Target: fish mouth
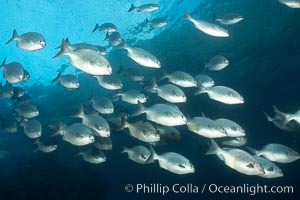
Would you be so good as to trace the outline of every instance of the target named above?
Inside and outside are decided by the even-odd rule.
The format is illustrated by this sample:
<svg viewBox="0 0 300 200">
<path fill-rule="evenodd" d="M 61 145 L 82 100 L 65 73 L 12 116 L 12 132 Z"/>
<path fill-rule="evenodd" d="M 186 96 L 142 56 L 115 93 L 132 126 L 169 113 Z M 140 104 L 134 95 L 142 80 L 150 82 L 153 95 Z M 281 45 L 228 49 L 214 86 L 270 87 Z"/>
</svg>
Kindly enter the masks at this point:
<svg viewBox="0 0 300 200">
<path fill-rule="evenodd" d="M 46 43 L 45 42 L 41 42 L 41 46 L 44 48 L 46 45 Z"/>
</svg>

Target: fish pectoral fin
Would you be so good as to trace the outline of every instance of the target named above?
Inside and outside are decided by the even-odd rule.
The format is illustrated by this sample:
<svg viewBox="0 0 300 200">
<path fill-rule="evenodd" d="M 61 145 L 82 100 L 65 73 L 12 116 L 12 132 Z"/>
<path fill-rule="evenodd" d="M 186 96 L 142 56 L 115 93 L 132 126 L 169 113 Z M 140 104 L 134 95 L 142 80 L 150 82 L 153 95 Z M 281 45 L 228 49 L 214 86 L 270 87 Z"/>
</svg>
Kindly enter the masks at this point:
<svg viewBox="0 0 300 200">
<path fill-rule="evenodd" d="M 181 168 L 185 168 L 186 167 L 182 164 L 180 163 L 177 165 Z"/>
<path fill-rule="evenodd" d="M 99 64 L 95 61 L 90 61 L 90 64 L 93 66 L 97 67 L 98 65 Z"/>
<path fill-rule="evenodd" d="M 249 168 L 254 168 L 254 165 L 251 163 L 250 163 L 246 166 Z"/>
<path fill-rule="evenodd" d="M 267 167 L 267 171 L 271 172 L 275 170 L 274 169 L 273 167 L 269 167 L 268 169 Z"/>
</svg>

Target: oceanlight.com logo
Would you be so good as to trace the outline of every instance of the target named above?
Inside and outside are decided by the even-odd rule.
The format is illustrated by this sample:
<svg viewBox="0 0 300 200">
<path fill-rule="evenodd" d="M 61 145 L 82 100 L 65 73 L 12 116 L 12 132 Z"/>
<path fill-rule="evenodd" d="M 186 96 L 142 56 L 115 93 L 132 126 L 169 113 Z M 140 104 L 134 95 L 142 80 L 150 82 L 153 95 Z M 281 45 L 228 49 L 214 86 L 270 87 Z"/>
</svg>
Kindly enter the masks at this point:
<svg viewBox="0 0 300 200">
<path fill-rule="evenodd" d="M 170 193 L 179 194 L 219 194 L 248 194 L 252 196 L 258 194 L 294 194 L 294 186 L 272 186 L 262 185 L 258 184 L 254 185 L 245 184 L 237 186 L 233 186 L 212 184 L 204 184 L 201 186 L 195 185 L 190 183 L 186 184 L 178 184 L 178 183 L 171 185 L 167 185 L 156 183 L 152 184 L 134 184 L 136 185 L 128 184 L 125 187 L 125 191 L 129 193 L 144 194 L 158 194 L 165 195 Z"/>
<path fill-rule="evenodd" d="M 203 188 L 207 188 L 205 187 L 208 186 L 208 191 L 213 194 L 215 193 L 224 194 L 222 193 L 229 194 L 248 194 L 254 196 L 252 195 L 261 194 L 293 194 L 294 192 L 294 187 L 292 186 L 270 186 L 257 184 L 255 185 L 244 184 L 239 186 L 224 186 L 213 184 L 208 185 L 204 184 Z"/>
</svg>

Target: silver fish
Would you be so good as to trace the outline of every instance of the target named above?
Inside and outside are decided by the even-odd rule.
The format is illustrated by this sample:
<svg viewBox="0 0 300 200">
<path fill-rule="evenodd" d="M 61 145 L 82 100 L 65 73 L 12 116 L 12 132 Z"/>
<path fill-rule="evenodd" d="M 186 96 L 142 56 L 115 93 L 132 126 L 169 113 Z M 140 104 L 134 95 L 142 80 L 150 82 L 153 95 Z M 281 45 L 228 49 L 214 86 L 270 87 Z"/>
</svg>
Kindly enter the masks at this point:
<svg viewBox="0 0 300 200">
<path fill-rule="evenodd" d="M 8 133 L 16 133 L 17 131 L 18 125 L 16 119 L 11 116 L 7 117 L 6 117 L 2 119 L 1 120 L 1 125 L 5 132 Z"/>
<path fill-rule="evenodd" d="M 160 86 L 158 86 L 155 80 L 156 79 L 153 79 L 151 87 L 149 90 L 152 91 L 157 92 L 157 95 L 167 101 L 173 103 L 182 103 L 187 101 L 186 95 L 184 93 L 180 88 L 172 84 L 168 84 Z"/>
<path fill-rule="evenodd" d="M 90 128 L 94 131 L 95 135 L 95 136 L 108 137 L 110 136 L 110 128 L 107 122 L 104 118 L 99 115 L 95 114 L 91 114 L 87 115 L 84 113 L 83 105 L 81 104 L 79 112 L 75 115 L 72 116 L 75 117 L 80 118 L 82 119 L 82 123 Z"/>
<path fill-rule="evenodd" d="M 145 67 L 156 68 L 160 68 L 161 66 L 160 61 L 153 55 L 149 52 L 141 48 L 133 47 L 129 47 L 125 41 L 123 39 L 123 43 L 122 41 L 120 48 L 127 50 L 127 56 L 131 58 L 133 60 L 140 65 Z"/>
<path fill-rule="evenodd" d="M 63 135 L 63 140 L 72 144 L 73 145 L 78 146 L 82 146 L 90 144 L 94 142 L 95 141 L 95 137 L 93 133 L 89 127 L 83 124 L 79 123 L 75 123 L 67 127 L 63 127 L 61 128 L 55 133 L 51 136 L 59 135 Z"/>
<path fill-rule="evenodd" d="M 122 41 L 122 40 L 121 36 L 119 32 L 113 32 L 110 34 L 107 32 L 106 36 L 104 40 L 107 40 L 111 46 L 118 46 Z"/>
<path fill-rule="evenodd" d="M 146 17 L 146 24 L 148 24 L 153 28 L 160 28 L 165 26 L 169 23 L 168 22 L 165 18 L 155 18 L 151 20 L 148 20 Z"/>
<path fill-rule="evenodd" d="M 111 100 L 103 96 L 97 96 L 93 94 L 90 99 L 89 101 L 92 102 L 92 107 L 98 112 L 102 114 L 112 114 L 114 111 L 114 106 Z"/>
<path fill-rule="evenodd" d="M 109 62 L 106 58 L 95 51 L 90 49 L 79 49 L 73 50 L 68 46 L 70 46 L 68 42 L 66 42 L 63 38 L 61 46 L 61 50 L 52 58 L 55 58 L 61 56 L 69 56 L 71 65 L 78 69 L 91 75 L 108 75 L 112 74 L 112 70 L 111 66 Z"/>
<path fill-rule="evenodd" d="M 23 117 L 26 118 L 31 118 L 35 117 L 39 115 L 39 111 L 37 107 L 34 105 L 30 103 L 24 103 L 22 104 L 18 104 L 15 109 L 15 110 L 18 114 L 18 115 Z"/>
<path fill-rule="evenodd" d="M 222 103 L 229 104 L 242 104 L 244 103 L 244 99 L 239 93 L 232 89 L 228 87 L 222 86 L 216 86 L 209 88 L 205 88 L 203 87 L 198 90 L 195 94 L 196 95 L 206 93 L 208 94 L 209 98 Z"/>
<path fill-rule="evenodd" d="M 156 127 L 158 132 L 160 135 L 160 141 L 149 143 L 152 145 L 156 146 L 160 146 L 168 144 L 171 141 L 179 141 L 181 138 L 181 134 L 175 127 L 165 126 L 157 125 Z"/>
<path fill-rule="evenodd" d="M 211 144 L 210 149 L 205 155 L 216 154 L 220 160 L 224 161 L 225 165 L 226 165 L 235 170 L 241 173 L 248 175 L 261 175 L 265 174 L 264 169 L 260 163 L 252 156 L 248 153 L 244 151 L 239 149 L 227 148 L 220 148 L 217 143 L 213 140 L 211 140 Z"/>
<path fill-rule="evenodd" d="M 42 142 L 37 138 L 33 144 L 36 144 L 37 146 L 37 148 L 33 151 L 36 152 L 41 151 L 45 153 L 49 153 L 54 151 L 58 149 L 56 148 L 59 146 L 55 145 L 47 145 Z"/>
<path fill-rule="evenodd" d="M 221 27 L 217 25 L 204 21 L 199 19 L 195 19 L 191 17 L 189 13 L 186 10 L 185 12 L 184 19 L 190 21 L 194 24 L 195 28 L 209 35 L 216 37 L 229 37 L 229 35 L 228 31 Z"/>
<path fill-rule="evenodd" d="M 159 9 L 160 8 L 159 5 L 151 3 L 149 4 L 145 4 L 138 6 L 139 7 L 133 5 L 132 3 L 131 6 L 128 11 L 129 12 L 133 11 L 142 12 L 152 12 Z"/>
<path fill-rule="evenodd" d="M 6 63 L 6 58 L 5 58 L 2 63 L 0 67 L 1 68 L 3 68 L 4 74 L 4 78 L 10 83 L 18 83 L 23 81 L 24 74 L 24 70 L 23 66 L 19 63 L 18 62 L 14 62 L 7 64 Z"/>
<path fill-rule="evenodd" d="M 121 96 L 122 100 L 122 101 L 132 104 L 144 103 L 147 101 L 147 96 L 146 98 L 145 94 L 142 93 L 138 90 L 133 89 L 123 92 L 119 92 L 114 95 L 114 97 L 116 97 Z"/>
<path fill-rule="evenodd" d="M 264 116 L 268 119 L 267 120 L 276 126 L 276 127 L 285 131 L 293 132 L 297 130 L 296 126 L 293 125 L 292 122 L 296 122 L 292 120 L 292 121 L 287 122 L 279 116 L 277 115 L 276 114 L 273 118 L 270 116 L 265 112 L 263 112 Z"/>
<path fill-rule="evenodd" d="M 89 49 L 94 51 L 102 55 L 106 55 L 107 53 L 107 51 L 105 47 L 100 46 L 86 43 L 82 43 L 70 44 L 69 40 L 67 37 L 64 42 L 68 44 L 68 48 L 74 51 L 81 49 Z M 61 46 L 56 47 L 59 48 L 61 48 Z"/>
<path fill-rule="evenodd" d="M 112 141 L 110 137 L 104 137 L 98 136 L 96 137 L 95 138 L 95 143 L 94 141 L 93 146 L 99 149 L 100 150 L 112 150 Z"/>
<path fill-rule="evenodd" d="M 145 147 L 140 145 L 136 145 L 138 146 L 130 147 L 132 148 L 123 147 L 123 149 L 122 153 L 127 153 L 129 159 L 134 161 L 140 164 L 150 164 L 148 163 L 150 162 L 146 163 L 146 162 L 149 158 L 151 154 L 150 150 L 147 150 L 149 149 Z"/>
<path fill-rule="evenodd" d="M 142 113 L 146 113 L 146 118 L 149 120 L 162 125 L 169 126 L 176 126 L 183 125 L 187 123 L 187 120 L 183 113 L 181 112 L 177 106 L 169 104 L 157 104 L 153 105 L 150 107 L 146 108 L 140 103 L 138 104 L 138 108 L 132 115 L 132 116 L 136 116 L 142 114 Z"/>
<path fill-rule="evenodd" d="M 17 42 L 16 46 L 22 49 L 29 51 L 33 51 L 41 49 L 45 47 L 46 46 L 46 42 L 44 37 L 39 33 L 35 32 L 28 32 L 21 35 L 18 35 L 16 29 L 14 29 L 12 38 L 6 42 L 6 44 L 11 43 L 9 42 L 15 41 Z"/>
<path fill-rule="evenodd" d="M 270 161 L 262 157 L 258 156 L 254 156 L 254 157 L 261 165 L 264 169 L 264 174 L 258 176 L 260 176 L 266 178 L 274 178 L 283 177 L 283 173 L 281 169 L 276 165 Z"/>
<path fill-rule="evenodd" d="M 16 99 L 24 96 L 25 94 L 25 92 L 23 88 L 19 87 L 13 87 L 14 90 L 12 91 L 14 91 L 13 96 L 14 99 Z"/>
<path fill-rule="evenodd" d="M 129 130 L 129 134 L 133 137 L 138 139 L 144 142 L 155 142 L 160 140 L 160 136 L 157 131 L 156 129 L 150 122 L 138 121 L 134 123 L 129 123 L 125 120 L 127 119 L 123 117 L 122 120 L 120 127 L 119 126 L 118 130 L 123 130 L 124 128 L 128 128 Z"/>
<path fill-rule="evenodd" d="M 185 157 L 184 156 L 174 152 L 169 152 L 158 155 L 154 150 L 152 146 L 150 146 L 151 155 L 146 163 L 152 162 L 156 160 L 158 160 L 160 167 L 173 173 L 178 174 L 185 174 L 194 173 L 195 171 L 195 169 L 192 163 Z"/>
<path fill-rule="evenodd" d="M 119 74 L 123 74 L 126 78 L 132 81 L 139 82 L 145 81 L 144 80 L 144 75 L 138 70 L 134 68 L 130 68 L 124 69 L 123 65 L 120 65 L 120 68 L 117 73 Z"/>
<path fill-rule="evenodd" d="M 95 78 L 96 78 L 99 85 L 106 89 L 111 90 L 119 90 L 123 88 L 123 85 L 121 81 L 118 76 L 112 75 L 108 75 L 110 76 L 95 76 Z"/>
<path fill-rule="evenodd" d="M 277 119 L 281 119 L 282 121 L 282 126 L 286 126 L 289 122 L 294 121 L 298 123 L 299 125 L 300 123 L 300 110 L 294 113 L 285 113 L 281 111 L 279 111 L 279 109 L 275 106 L 273 106 L 275 114 L 277 115 L 276 118 Z"/>
<path fill-rule="evenodd" d="M 300 0 L 278 0 L 279 2 L 291 8 L 300 8 Z"/>
<path fill-rule="evenodd" d="M 214 20 L 220 22 L 221 24 L 228 25 L 232 25 L 238 23 L 244 19 L 240 14 L 232 13 L 229 13 L 222 15 L 214 18 Z"/>
<path fill-rule="evenodd" d="M 212 120 L 208 118 L 204 117 L 195 117 L 193 118 L 188 120 L 187 123 L 188 130 L 189 130 L 195 133 L 208 138 L 218 138 L 225 137 L 227 136 L 226 131 L 215 122 Z"/>
<path fill-rule="evenodd" d="M 61 85 L 67 89 L 72 90 L 78 89 L 80 87 L 80 83 L 77 77 L 71 74 L 63 75 L 62 76 L 60 71 L 56 78 L 51 81 L 54 82 L 58 81 L 60 85 Z"/>
<path fill-rule="evenodd" d="M 24 128 L 24 132 L 26 135 L 27 136 L 32 139 L 36 138 L 41 137 L 42 131 L 42 127 L 41 123 L 37 120 L 27 120 L 29 121 L 24 121 L 22 124 Z"/>
<path fill-rule="evenodd" d="M 230 63 L 228 59 L 223 56 L 219 55 L 217 56 L 212 57 L 209 61 L 205 66 L 205 70 L 206 69 L 213 71 L 218 71 L 223 69 L 229 65 Z"/>
<path fill-rule="evenodd" d="M 264 157 L 271 161 L 275 162 L 284 163 L 290 163 L 300 159 L 300 157 L 299 153 L 289 147 L 286 146 L 281 144 L 272 143 L 265 146 L 260 150 L 256 150 L 252 148 L 248 147 L 249 151 L 255 155 Z"/>
<path fill-rule="evenodd" d="M 91 147 L 84 151 L 80 151 L 78 154 L 78 156 L 82 155 L 83 159 L 84 160 L 90 163 L 94 164 L 98 164 L 102 163 L 106 161 L 106 157 L 103 151 L 99 150 L 100 149 L 93 148 Z"/>
<path fill-rule="evenodd" d="M 192 76 L 185 72 L 180 71 L 176 71 L 170 74 L 166 74 L 165 72 L 162 73 L 165 73 L 161 79 L 161 80 L 166 78 L 172 83 L 181 87 L 195 87 L 197 86 L 197 82 L 196 81 Z"/>
<path fill-rule="evenodd" d="M 242 137 L 246 135 L 246 133 L 244 129 L 238 124 L 235 122 L 227 119 L 223 119 L 222 118 L 214 120 L 218 125 L 224 129 L 228 137 Z"/>
<path fill-rule="evenodd" d="M 214 80 L 210 77 L 206 75 L 200 74 L 198 74 L 198 75 L 194 77 L 197 83 L 197 86 L 200 87 L 210 88 L 214 86 L 215 84 Z"/>
<path fill-rule="evenodd" d="M 3 98 L 8 99 L 12 98 L 14 93 L 14 89 L 11 83 L 6 82 L 6 84 L 4 85 L 2 85 L 2 81 L 1 79 L 0 86 L 0 96 Z"/>
<path fill-rule="evenodd" d="M 116 25 L 115 25 L 112 23 L 104 23 L 100 25 L 97 23 L 94 28 L 92 32 L 95 32 L 97 30 L 103 32 L 113 32 L 117 31 L 117 29 Z"/>
</svg>

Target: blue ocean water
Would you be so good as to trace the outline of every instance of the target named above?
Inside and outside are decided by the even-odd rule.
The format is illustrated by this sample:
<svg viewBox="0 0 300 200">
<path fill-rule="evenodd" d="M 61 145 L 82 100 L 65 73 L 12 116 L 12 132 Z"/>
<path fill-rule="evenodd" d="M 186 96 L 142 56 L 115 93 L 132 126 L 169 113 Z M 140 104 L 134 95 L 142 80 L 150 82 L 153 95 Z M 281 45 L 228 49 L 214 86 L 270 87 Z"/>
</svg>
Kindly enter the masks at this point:
<svg viewBox="0 0 300 200">
<path fill-rule="evenodd" d="M 57 52 L 62 38 L 68 37 L 72 43 L 85 42 L 105 46 L 108 50 L 107 57 L 113 68 L 113 74 L 117 74 L 120 64 L 137 68 L 150 80 L 158 74 L 158 70 L 141 67 L 128 57 L 125 50 L 109 46 L 105 39 L 105 33 L 92 31 L 96 23 L 112 22 L 117 25 L 119 32 L 129 45 L 140 47 L 151 52 L 160 60 L 162 68 L 165 72 L 184 71 L 194 76 L 203 72 L 204 64 L 214 55 L 222 54 L 230 60 L 230 65 L 222 71 L 205 73 L 212 77 L 218 85 L 223 85 L 236 89 L 244 98 L 246 103 L 239 105 L 227 105 L 211 100 L 205 95 L 193 96 L 195 88 L 184 88 L 188 102 L 177 106 L 188 116 L 201 116 L 202 112 L 211 119 L 227 118 L 237 122 L 247 131 L 248 146 L 259 148 L 269 143 L 282 143 L 300 152 L 298 132 L 291 133 L 280 130 L 267 121 L 262 114 L 262 110 L 272 113 L 272 104 L 287 112 L 297 111 L 300 106 L 299 54 L 300 32 L 300 9 L 292 9 L 274 0 L 246 0 L 242 1 L 228 0 L 199 0 L 195 1 L 181 0 L 160 1 L 156 0 L 147 1 L 143 0 L 134 1 L 90 0 L 84 1 L 68 0 L 64 1 L 52 0 L 39 1 L 35 0 L 1 0 L 0 5 L 2 9 L 0 27 L 1 32 L 0 43 L 1 48 L 0 60 L 7 57 L 7 63 L 14 61 L 20 62 L 30 74 L 30 79 L 22 83 L 13 85 L 23 87 L 41 113 L 37 118 L 43 125 L 42 138 L 48 139 L 52 132 L 46 128 L 48 121 L 54 119 L 64 119 L 69 124 L 77 120 L 69 117 L 78 111 L 79 105 L 87 100 L 93 91 L 97 94 L 110 97 L 113 93 L 100 87 L 92 76 L 82 72 L 69 65 L 68 57 L 52 58 Z M 208 140 L 187 130 L 186 126 L 178 126 L 183 138 L 179 141 L 171 142 L 167 145 L 155 148 L 159 154 L 170 151 L 179 153 L 187 157 L 194 165 L 196 170 L 194 174 L 177 175 L 160 168 L 158 164 L 141 165 L 129 160 L 125 154 L 121 154 L 122 146 L 148 145 L 130 137 L 126 132 L 112 132 L 113 150 L 105 152 L 107 158 L 106 162 L 96 165 L 83 161 L 81 157 L 75 157 L 79 149 L 62 140 L 60 136 L 49 139 L 58 145 L 58 150 L 51 153 L 34 152 L 33 140 L 27 138 L 21 125 L 16 133 L 7 133 L 0 128 L 0 200 L 17 199 L 154 199 L 299 199 L 299 160 L 289 164 L 278 164 L 284 173 L 284 177 L 272 179 L 243 175 L 229 168 L 215 156 L 205 156 Z M 207 35 L 194 28 L 191 22 L 181 20 L 186 9 L 195 19 L 201 19 L 214 23 L 213 17 L 226 13 L 240 13 L 245 19 L 239 23 L 231 26 L 222 26 L 230 32 L 229 38 L 218 38 Z M 203 187 L 215 184 L 221 186 L 283 186 L 293 186 L 293 193 L 261 194 L 237 194 L 213 193 L 207 190 L 202 193 Z M 12 34 L 14 28 L 20 33 L 32 31 L 41 33 L 46 39 L 47 44 L 45 48 L 34 52 L 28 52 L 16 47 L 14 43 L 4 45 Z M 78 76 L 81 84 L 78 90 L 70 91 L 51 82 L 62 69 L 65 74 L 70 73 Z M 129 184 L 136 188 L 138 184 L 144 184 L 150 188 L 171 188 L 175 183 L 184 186 L 180 193 L 171 191 L 164 195 L 160 192 L 150 191 L 142 192 L 126 192 L 125 187 Z M 151 13 L 127 12 L 131 3 L 138 5 L 149 3 L 160 4 L 160 9 Z M 2 118 L 8 118 L 13 112 L 15 100 L 0 99 L 0 111 Z M 152 29 L 145 22 L 146 18 L 152 19 L 158 17 L 166 17 L 170 23 L 161 29 Z M 116 112 L 133 112 L 136 107 L 119 101 L 114 103 Z M 125 89 L 140 86 L 121 77 Z M 147 106 L 164 100 L 149 94 L 151 98 Z M 198 193 L 183 189 L 199 187 Z M 3 84 L 7 81 L 1 76 Z"/>
</svg>

